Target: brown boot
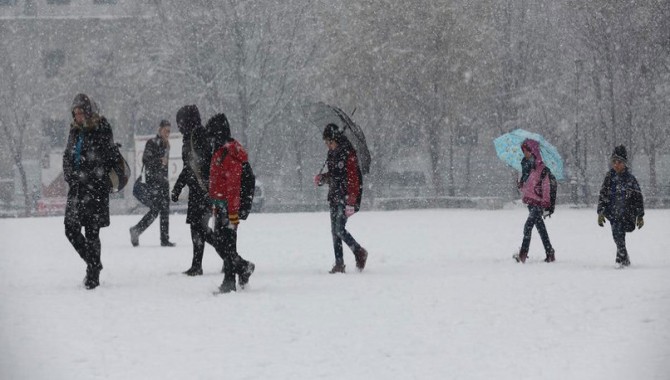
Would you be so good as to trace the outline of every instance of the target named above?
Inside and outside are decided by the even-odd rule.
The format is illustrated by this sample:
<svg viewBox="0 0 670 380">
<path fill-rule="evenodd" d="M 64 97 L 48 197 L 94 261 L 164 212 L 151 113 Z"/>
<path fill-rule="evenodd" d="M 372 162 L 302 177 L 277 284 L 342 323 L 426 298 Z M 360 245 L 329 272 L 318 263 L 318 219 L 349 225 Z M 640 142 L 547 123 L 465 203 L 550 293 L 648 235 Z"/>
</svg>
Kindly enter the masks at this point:
<svg viewBox="0 0 670 380">
<path fill-rule="evenodd" d="M 552 248 L 546 252 L 546 257 L 544 261 L 548 263 L 556 261 L 555 260 L 555 250 Z"/>
<path fill-rule="evenodd" d="M 355 258 L 356 262 L 356 266 L 359 271 L 361 271 L 365 268 L 366 262 L 368 256 L 368 252 L 362 247 L 360 247 L 354 251 Z"/>
<path fill-rule="evenodd" d="M 341 273 L 345 273 L 345 265 L 336 263 L 329 272 L 330 274 Z"/>
<path fill-rule="evenodd" d="M 513 258 L 518 262 L 525 263 L 526 260 L 528 256 L 528 252 L 526 251 L 521 251 L 517 254 L 513 255 Z"/>
</svg>

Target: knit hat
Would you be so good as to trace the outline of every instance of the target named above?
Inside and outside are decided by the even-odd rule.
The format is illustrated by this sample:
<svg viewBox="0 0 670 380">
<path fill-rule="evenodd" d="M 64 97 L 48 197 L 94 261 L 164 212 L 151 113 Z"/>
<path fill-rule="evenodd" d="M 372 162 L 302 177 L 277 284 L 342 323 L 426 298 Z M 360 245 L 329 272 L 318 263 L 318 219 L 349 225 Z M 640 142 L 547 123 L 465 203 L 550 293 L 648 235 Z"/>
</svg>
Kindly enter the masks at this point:
<svg viewBox="0 0 670 380">
<path fill-rule="evenodd" d="M 216 146 L 224 144 L 231 136 L 229 123 L 224 113 L 219 113 L 210 118 L 206 124 L 206 128 L 208 136 L 213 139 Z"/>
<path fill-rule="evenodd" d="M 613 152 L 611 156 L 611 160 L 616 160 L 614 159 L 624 162 L 622 163 L 627 163 L 627 153 L 626 149 L 624 145 L 620 145 L 616 147 L 615 147 Z"/>
<path fill-rule="evenodd" d="M 336 141 L 340 140 L 341 137 L 343 132 L 340 127 L 334 124 L 328 124 L 325 128 L 323 132 L 323 139 L 326 140 L 332 140 Z"/>
<path fill-rule="evenodd" d="M 182 134 L 187 133 L 200 126 L 201 126 L 201 119 L 199 111 L 196 105 L 185 105 L 179 109 L 176 116 L 176 120 L 179 130 Z"/>
<path fill-rule="evenodd" d="M 92 103 L 89 97 L 86 94 L 80 93 L 75 96 L 75 97 L 72 103 L 71 111 L 74 118 L 74 110 L 77 108 L 81 108 L 87 118 L 89 118 L 93 115 Z"/>
<path fill-rule="evenodd" d="M 159 125 L 160 128 L 165 127 L 170 127 L 171 125 L 171 123 L 167 120 L 163 119 L 163 121 L 162 119 Z"/>
</svg>

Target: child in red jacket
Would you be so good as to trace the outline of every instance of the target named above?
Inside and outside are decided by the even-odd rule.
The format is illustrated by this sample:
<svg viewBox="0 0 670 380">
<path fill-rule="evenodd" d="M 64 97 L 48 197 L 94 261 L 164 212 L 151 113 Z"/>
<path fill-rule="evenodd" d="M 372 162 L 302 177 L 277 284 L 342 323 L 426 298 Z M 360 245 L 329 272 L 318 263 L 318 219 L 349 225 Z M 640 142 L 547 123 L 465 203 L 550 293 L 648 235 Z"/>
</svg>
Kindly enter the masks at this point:
<svg viewBox="0 0 670 380">
<path fill-rule="evenodd" d="M 212 117 L 206 125 L 209 136 L 212 140 L 213 154 L 210 167 L 209 184 L 209 195 L 212 201 L 214 218 L 214 234 L 215 248 L 224 261 L 224 280 L 219 289 L 222 294 L 236 291 L 235 276 L 237 274 L 240 287 L 244 288 L 255 268 L 254 264 L 243 259 L 237 252 L 237 230 L 239 223 L 240 197 L 242 168 L 243 163 L 248 162 L 248 155 L 239 142 L 230 137 L 230 129 L 226 116 L 222 112 Z"/>
</svg>

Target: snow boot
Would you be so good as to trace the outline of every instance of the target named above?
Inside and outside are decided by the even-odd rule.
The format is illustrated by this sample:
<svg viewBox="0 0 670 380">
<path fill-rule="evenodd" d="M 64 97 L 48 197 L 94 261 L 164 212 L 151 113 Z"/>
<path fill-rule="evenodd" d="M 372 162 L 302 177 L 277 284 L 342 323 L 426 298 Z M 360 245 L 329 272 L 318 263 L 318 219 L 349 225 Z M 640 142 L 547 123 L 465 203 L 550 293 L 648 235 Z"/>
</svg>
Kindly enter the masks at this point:
<svg viewBox="0 0 670 380">
<path fill-rule="evenodd" d="M 513 255 L 513 257 L 516 261 L 524 264 L 528 256 L 528 252 L 526 251 L 520 250 L 518 254 Z"/>
<path fill-rule="evenodd" d="M 103 268 L 101 264 L 98 263 L 96 264 L 87 265 L 86 275 L 84 285 L 88 290 L 94 289 L 99 286 L 99 276 L 100 272 Z"/>
<path fill-rule="evenodd" d="M 552 248 L 550 248 L 546 253 L 546 257 L 544 261 L 548 263 L 556 261 L 555 260 L 555 250 Z"/>
<path fill-rule="evenodd" d="M 234 273 L 226 273 L 228 274 L 224 275 L 224 279 L 222 283 L 219 287 L 219 292 L 221 293 L 225 293 L 236 292 L 235 275 Z"/>
<path fill-rule="evenodd" d="M 631 265 L 629 258 L 627 251 L 627 250 L 623 249 L 625 250 L 617 251 L 617 256 L 615 261 L 617 265 L 618 263 L 620 267 L 627 267 Z"/>
<path fill-rule="evenodd" d="M 201 276 L 203 273 L 202 267 L 200 266 L 193 266 L 186 271 L 182 273 L 184 274 L 191 277 L 195 276 Z"/>
<path fill-rule="evenodd" d="M 336 263 L 329 272 L 330 274 L 341 273 L 345 273 L 345 265 L 342 263 Z"/>
<path fill-rule="evenodd" d="M 129 230 L 131 243 L 133 247 L 137 247 L 139 244 L 139 232 L 134 228 L 136 227 L 131 227 Z"/>
<path fill-rule="evenodd" d="M 238 284 L 243 290 L 248 283 L 251 275 L 252 275 L 255 269 L 255 264 L 251 262 L 244 260 L 240 258 L 240 264 L 236 265 L 238 277 Z"/>
<path fill-rule="evenodd" d="M 165 241 L 161 241 L 161 247 L 175 247 L 176 245 L 176 243 L 171 242 L 168 240 L 163 240 Z"/>
<path fill-rule="evenodd" d="M 363 271 L 364 267 L 365 269 L 366 261 L 368 256 L 368 252 L 362 247 L 358 247 L 354 252 L 354 254 L 356 262 L 356 266 L 359 271 Z"/>
</svg>

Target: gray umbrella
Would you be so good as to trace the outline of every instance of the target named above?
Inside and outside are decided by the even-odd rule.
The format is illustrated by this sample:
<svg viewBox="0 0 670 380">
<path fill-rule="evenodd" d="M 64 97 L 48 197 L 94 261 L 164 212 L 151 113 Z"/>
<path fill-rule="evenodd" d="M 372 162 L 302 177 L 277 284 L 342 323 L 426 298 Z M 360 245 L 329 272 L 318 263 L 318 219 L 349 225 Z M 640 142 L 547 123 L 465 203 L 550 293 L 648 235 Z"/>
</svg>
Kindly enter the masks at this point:
<svg viewBox="0 0 670 380">
<path fill-rule="evenodd" d="M 333 124 L 339 127 L 351 143 L 357 154 L 360 169 L 362 174 L 368 174 L 370 169 L 371 157 L 364 134 L 361 128 L 355 123 L 351 119 L 346 113 L 339 108 L 320 102 L 317 103 L 309 104 L 302 107 L 303 112 L 310 122 L 316 126 L 322 131 L 327 124 Z"/>
</svg>

